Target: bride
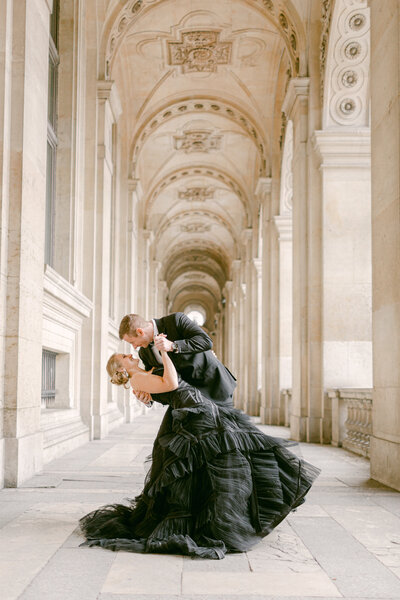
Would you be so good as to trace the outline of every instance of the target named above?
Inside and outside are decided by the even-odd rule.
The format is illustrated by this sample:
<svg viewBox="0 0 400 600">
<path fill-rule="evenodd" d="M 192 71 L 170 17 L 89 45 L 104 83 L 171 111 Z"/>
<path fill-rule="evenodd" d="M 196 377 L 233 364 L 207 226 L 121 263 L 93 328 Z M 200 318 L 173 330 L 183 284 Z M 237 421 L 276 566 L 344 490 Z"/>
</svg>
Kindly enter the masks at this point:
<svg viewBox="0 0 400 600">
<path fill-rule="evenodd" d="M 138 366 L 139 361 L 130 354 L 113 354 L 108 361 L 107 370 L 112 382 L 117 385 L 130 384 L 134 389 L 149 392 L 154 400 L 168 406 L 153 446 L 151 467 L 140 495 L 126 504 L 115 504 L 102 507 L 83 517 L 79 523 L 88 545 L 135 552 L 183 554 L 221 560 L 227 552 L 244 552 L 268 534 L 294 509 L 300 505 L 320 471 L 288 450 L 287 446 L 295 443 L 263 434 L 244 413 L 230 407 L 220 407 L 202 395 L 200 391 L 179 377 L 167 352 L 161 351 L 163 367 L 155 372 L 146 372 Z"/>
</svg>

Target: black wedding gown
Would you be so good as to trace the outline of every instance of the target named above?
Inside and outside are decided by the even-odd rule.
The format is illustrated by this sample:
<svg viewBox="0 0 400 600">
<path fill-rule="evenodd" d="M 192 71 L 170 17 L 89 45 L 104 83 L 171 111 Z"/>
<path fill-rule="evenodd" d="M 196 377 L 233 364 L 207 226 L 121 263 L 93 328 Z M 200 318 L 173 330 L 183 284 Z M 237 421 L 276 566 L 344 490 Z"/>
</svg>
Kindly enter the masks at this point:
<svg viewBox="0 0 400 600">
<path fill-rule="evenodd" d="M 181 380 L 178 389 L 171 392 L 152 395 L 153 399 L 169 406 L 153 445 L 151 469 L 148 473 L 142 493 L 127 505 L 119 504 L 105 506 L 86 515 L 79 521 L 88 546 L 99 546 L 113 550 L 123 550 L 135 552 L 183 554 L 221 560 L 227 552 L 244 552 L 268 534 L 295 508 L 302 503 L 314 480 L 319 475 L 319 469 L 299 458 L 287 449 L 291 442 L 263 434 L 246 415 L 236 409 L 220 407 L 203 396 L 196 388 Z"/>
</svg>

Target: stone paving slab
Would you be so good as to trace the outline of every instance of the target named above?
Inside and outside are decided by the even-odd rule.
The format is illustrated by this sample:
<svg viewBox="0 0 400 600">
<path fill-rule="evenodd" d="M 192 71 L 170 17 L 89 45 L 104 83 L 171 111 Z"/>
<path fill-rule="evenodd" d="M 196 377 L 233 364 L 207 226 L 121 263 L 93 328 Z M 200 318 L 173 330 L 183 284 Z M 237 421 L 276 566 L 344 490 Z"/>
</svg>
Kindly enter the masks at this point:
<svg viewBox="0 0 400 600">
<path fill-rule="evenodd" d="M 332 518 L 321 518 L 317 520 L 310 518 L 299 518 L 290 520 L 291 525 L 323 569 L 334 582 L 344 597 L 361 595 L 360 597 L 382 599 L 395 597 L 400 598 L 400 580 L 388 569 L 382 564 L 359 542 L 354 537 Z"/>
<path fill-rule="evenodd" d="M 369 464 L 367 460 L 337 448 L 302 444 L 292 450 L 323 469 L 306 502 L 248 553 L 229 555 L 220 562 L 177 556 L 143 555 L 109 551 L 98 548 L 79 547 L 82 541 L 77 524 L 81 515 L 107 503 L 122 502 L 139 494 L 148 467 L 144 463 L 164 412 L 161 408 L 136 418 L 135 423 L 114 429 L 108 438 L 87 444 L 48 464 L 42 473 L 25 482 L 24 488 L 0 490 L 0 600 L 252 600 L 330 600 L 341 597 L 351 600 L 400 600 L 400 494 L 369 479 Z M 265 432 L 275 436 L 288 437 L 288 429 L 261 426 Z"/>
</svg>

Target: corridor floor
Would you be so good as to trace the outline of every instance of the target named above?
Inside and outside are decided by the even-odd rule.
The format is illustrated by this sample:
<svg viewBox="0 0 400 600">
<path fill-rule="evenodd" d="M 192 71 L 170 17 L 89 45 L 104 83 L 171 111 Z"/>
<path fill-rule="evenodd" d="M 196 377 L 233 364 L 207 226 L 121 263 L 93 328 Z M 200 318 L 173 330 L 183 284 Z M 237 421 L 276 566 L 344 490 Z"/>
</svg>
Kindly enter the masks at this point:
<svg viewBox="0 0 400 600">
<path fill-rule="evenodd" d="M 201 560 L 178 556 L 140 555 L 79 546 L 82 540 L 77 531 L 77 519 L 93 508 L 136 495 L 142 487 L 144 472 L 143 461 L 149 452 L 164 409 L 152 409 L 131 424 L 122 426 L 111 432 L 107 439 L 92 442 L 46 465 L 44 471 L 27 482 L 20 489 L 4 489 L 0 493 L 0 599 L 8 600 L 183 600 L 303 599 L 400 599 L 400 494 L 369 479 L 369 461 L 340 449 L 324 446 L 301 444 L 297 451 L 323 470 L 306 502 L 271 534 L 247 554 L 229 555 L 222 561 Z M 287 436 L 287 429 L 262 427 L 268 433 Z"/>
</svg>

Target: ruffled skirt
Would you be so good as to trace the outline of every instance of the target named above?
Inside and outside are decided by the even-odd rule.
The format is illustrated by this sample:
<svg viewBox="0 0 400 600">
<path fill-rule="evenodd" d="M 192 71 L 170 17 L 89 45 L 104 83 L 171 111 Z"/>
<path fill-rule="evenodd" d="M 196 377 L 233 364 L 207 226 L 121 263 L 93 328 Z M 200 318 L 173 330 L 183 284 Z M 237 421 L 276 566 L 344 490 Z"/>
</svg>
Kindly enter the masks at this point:
<svg viewBox="0 0 400 600">
<path fill-rule="evenodd" d="M 151 468 L 147 476 L 142 493 L 128 504 L 117 504 L 106 506 L 92 512 L 81 519 L 80 525 L 88 546 L 99 546 L 113 550 L 182 554 L 206 558 L 221 559 L 228 552 L 242 552 L 249 549 L 272 530 L 294 509 L 302 503 L 319 470 L 294 454 L 288 449 L 289 442 L 263 434 L 243 413 L 234 409 L 217 408 L 212 402 L 206 401 L 193 406 L 182 408 L 168 408 L 153 447 Z"/>
</svg>

